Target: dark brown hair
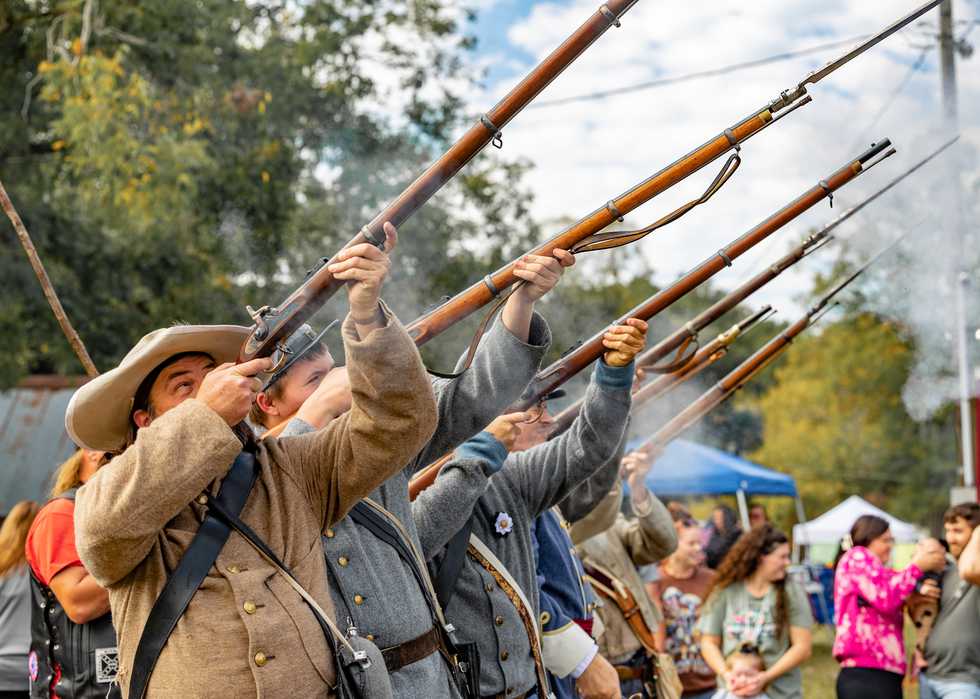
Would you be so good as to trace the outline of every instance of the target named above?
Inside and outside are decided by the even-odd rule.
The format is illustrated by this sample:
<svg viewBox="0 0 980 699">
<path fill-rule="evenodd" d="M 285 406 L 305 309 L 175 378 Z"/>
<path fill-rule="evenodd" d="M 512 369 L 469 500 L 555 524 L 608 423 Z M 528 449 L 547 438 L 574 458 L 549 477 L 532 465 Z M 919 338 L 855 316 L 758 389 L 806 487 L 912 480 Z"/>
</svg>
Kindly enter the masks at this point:
<svg viewBox="0 0 980 699">
<path fill-rule="evenodd" d="M 771 553 L 778 547 L 789 542 L 788 536 L 769 523 L 757 526 L 741 536 L 731 548 L 717 569 L 715 579 L 705 597 L 709 604 L 714 595 L 734 584 L 747 580 L 757 569 L 762 557 Z M 771 583 L 776 587 L 777 601 L 775 613 L 776 637 L 781 638 L 788 627 L 788 600 L 784 579 Z"/>
<path fill-rule="evenodd" d="M 969 502 L 955 505 L 947 510 L 944 514 L 944 523 L 953 523 L 957 519 L 962 519 L 966 521 L 971 528 L 976 528 L 980 523 L 980 504 Z"/>
<path fill-rule="evenodd" d="M 888 521 L 875 515 L 861 515 L 853 524 L 849 533 L 850 544 L 848 548 L 857 546 L 866 547 L 873 541 L 887 532 L 891 526 Z M 846 551 L 843 545 L 839 545 L 834 564 L 835 569 Z"/>
</svg>

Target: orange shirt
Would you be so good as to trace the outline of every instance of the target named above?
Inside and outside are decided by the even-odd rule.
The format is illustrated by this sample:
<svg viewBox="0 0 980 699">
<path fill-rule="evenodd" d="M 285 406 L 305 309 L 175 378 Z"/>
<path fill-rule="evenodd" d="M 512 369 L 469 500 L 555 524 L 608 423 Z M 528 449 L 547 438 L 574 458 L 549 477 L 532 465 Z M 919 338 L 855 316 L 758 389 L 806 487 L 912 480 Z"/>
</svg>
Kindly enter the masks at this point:
<svg viewBox="0 0 980 699">
<path fill-rule="evenodd" d="M 25 546 L 25 551 L 28 562 L 34 574 L 42 584 L 49 585 L 53 577 L 69 567 L 82 565 L 75 545 L 74 510 L 74 501 L 63 498 L 59 498 L 48 503 L 40 510 L 29 531 Z"/>
</svg>

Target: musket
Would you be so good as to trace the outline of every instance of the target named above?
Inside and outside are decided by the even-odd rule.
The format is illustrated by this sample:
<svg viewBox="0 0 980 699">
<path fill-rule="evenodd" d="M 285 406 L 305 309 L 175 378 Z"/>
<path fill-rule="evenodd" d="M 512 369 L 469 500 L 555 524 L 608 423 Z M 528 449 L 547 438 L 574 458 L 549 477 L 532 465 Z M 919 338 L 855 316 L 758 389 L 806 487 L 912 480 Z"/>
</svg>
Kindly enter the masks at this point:
<svg viewBox="0 0 980 699">
<path fill-rule="evenodd" d="M 809 189 L 792 202 L 713 255 L 669 286 L 623 315 L 617 323 L 621 324 L 630 318 L 648 320 L 712 277 L 724 268 L 732 265 L 734 260 L 822 200 L 832 196 L 835 191 L 896 152 L 888 139 L 884 139 Z M 537 375 L 525 395 L 525 399 L 514 406 L 518 409 L 526 409 L 557 388 L 601 356 L 605 350 L 602 343 L 604 332 L 599 332 L 586 342 L 576 347 Z"/>
<path fill-rule="evenodd" d="M 832 196 L 836 190 L 895 153 L 888 139 L 884 139 L 816 185 L 785 207 L 777 212 L 686 274 L 670 286 L 654 295 L 623 316 L 617 323 L 624 323 L 627 318 L 649 319 L 704 282 L 726 266 L 731 266 L 733 260 L 823 199 Z M 521 400 L 514 404 L 514 410 L 525 410 L 599 358 L 605 350 L 602 344 L 604 332 L 600 332 L 588 341 L 569 351 L 556 362 L 536 376 Z M 434 482 L 440 469 L 450 458 L 452 454 L 444 456 L 416 473 L 410 483 L 409 491 L 412 498 Z"/>
<path fill-rule="evenodd" d="M 684 325 L 650 348 L 642 355 L 644 366 L 654 365 L 676 350 L 679 356 L 662 370 L 667 373 L 675 370 L 689 359 L 692 354 L 684 354 L 697 349 L 699 332 L 798 262 L 833 240 L 832 231 L 953 145 L 959 139 L 957 135 L 873 194 L 841 214 L 818 231 L 809 236 L 799 245 L 767 268 L 738 287 Z M 655 366 L 654 371 L 660 372 Z"/>
<path fill-rule="evenodd" d="M 732 344 L 760 322 L 773 313 L 772 306 L 766 305 L 757 312 L 737 323 L 727 330 L 721 333 L 695 353 L 686 364 L 672 373 L 664 374 L 645 384 L 634 386 L 632 394 L 632 406 L 634 410 L 644 404 L 662 396 L 686 381 L 698 375 L 704 370 L 727 355 L 728 349 Z M 583 398 L 579 398 L 565 409 L 555 416 L 555 432 L 559 433 L 567 429 L 578 415 L 583 403 Z M 646 351 L 637 356 L 636 365 L 638 369 L 645 368 L 648 364 L 645 360 Z"/>
<path fill-rule="evenodd" d="M 805 76 L 796 87 L 780 93 L 778 97 L 649 178 L 642 185 L 603 205 L 580 223 L 533 251 L 537 254 L 551 255 L 556 248 L 590 250 L 619 245 L 636 239 L 675 219 L 716 191 L 731 174 L 739 161 L 731 157 L 704 195 L 642 230 L 603 234 L 598 232 L 630 211 L 734 149 L 736 157 L 743 142 L 775 120 L 809 101 L 807 85 L 813 85 L 939 4 L 943 0 L 931 0 L 824 67 Z M 499 128 L 528 102 L 583 49 L 634 3 L 609 1 L 585 26 L 597 23 L 598 27 L 579 31 L 542 64 L 446 154 L 356 236 L 347 246 L 366 241 L 383 244 L 382 224 L 388 220 L 397 226 L 416 210 L 478 150 L 499 132 Z M 307 280 L 280 305 L 250 310 L 255 326 L 240 353 L 240 361 L 270 354 L 280 340 L 287 337 L 341 287 L 329 272 L 327 261 L 314 270 Z M 419 346 L 488 303 L 517 281 L 512 262 L 409 326 Z"/>
<path fill-rule="evenodd" d="M 692 403 L 666 423 L 651 437 L 639 447 L 637 451 L 653 453 L 662 448 L 749 382 L 763 371 L 785 352 L 796 337 L 813 325 L 832 307 L 832 299 L 856 279 L 895 245 L 897 241 L 887 247 L 824 295 L 799 319 L 788 328 L 780 333 L 724 377 Z"/>
<path fill-rule="evenodd" d="M 639 0 L 607 0 L 597 11 L 488 112 L 482 115 L 476 123 L 406 189 L 370 221 L 345 247 L 365 242 L 383 247 L 386 237 L 383 231 L 384 223 L 389 222 L 398 227 L 422 206 L 472 158 L 491 142 L 498 148 L 502 146 L 502 129 L 548 85 L 612 26 L 620 27 L 620 18 Z M 320 260 L 300 287 L 276 307 L 265 306 L 257 310 L 248 309 L 254 324 L 251 334 L 240 350 L 239 362 L 272 354 L 279 342 L 287 338 L 322 306 L 342 285 L 327 269 L 334 258 Z"/>
</svg>

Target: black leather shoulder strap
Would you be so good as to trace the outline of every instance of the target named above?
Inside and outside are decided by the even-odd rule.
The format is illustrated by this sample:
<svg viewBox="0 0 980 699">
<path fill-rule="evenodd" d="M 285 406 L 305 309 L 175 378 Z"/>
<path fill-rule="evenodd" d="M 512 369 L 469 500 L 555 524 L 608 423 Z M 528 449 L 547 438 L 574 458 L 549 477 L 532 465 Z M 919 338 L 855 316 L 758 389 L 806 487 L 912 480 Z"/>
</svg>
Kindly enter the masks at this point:
<svg viewBox="0 0 980 699">
<path fill-rule="evenodd" d="M 143 699 L 150 678 L 158 658 L 188 604 L 204 580 L 230 535 L 230 526 L 208 513 L 195 536 L 162 590 L 147 619 L 135 654 L 129 687 L 129 699 Z M 251 452 L 243 451 L 237 457 L 221 484 L 217 498 L 228 510 L 237 514 L 241 512 L 258 475 L 255 457 Z"/>
<path fill-rule="evenodd" d="M 464 564 L 472 528 L 472 518 L 462 527 L 449 542 L 446 552 L 436 572 L 434 583 L 437 597 L 443 609 L 447 609 L 454 593 L 455 587 Z"/>
</svg>

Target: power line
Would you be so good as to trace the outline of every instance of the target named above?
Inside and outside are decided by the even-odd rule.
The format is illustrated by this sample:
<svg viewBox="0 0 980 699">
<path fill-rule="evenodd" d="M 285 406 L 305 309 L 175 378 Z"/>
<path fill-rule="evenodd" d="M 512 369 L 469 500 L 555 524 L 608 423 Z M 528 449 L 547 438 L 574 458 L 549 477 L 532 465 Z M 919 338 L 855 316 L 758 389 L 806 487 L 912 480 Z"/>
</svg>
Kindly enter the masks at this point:
<svg viewBox="0 0 980 699">
<path fill-rule="evenodd" d="M 879 109 L 860 137 L 856 139 L 849 152 L 857 149 L 860 145 L 865 143 L 867 139 L 867 135 L 876 127 L 882 118 L 909 84 L 915 73 L 924 65 L 928 55 L 928 52 L 934 48 L 934 44 L 922 49 L 918 57 L 909 68 L 903 77 Z"/>
<path fill-rule="evenodd" d="M 532 103 L 528 109 L 557 106 L 582 101 L 602 99 L 623 94 L 727 74 L 751 68 L 789 60 L 799 57 L 857 43 L 871 35 L 865 34 L 798 50 L 781 53 L 758 59 L 732 64 L 724 67 L 657 79 L 622 87 L 551 100 Z"/>
</svg>

